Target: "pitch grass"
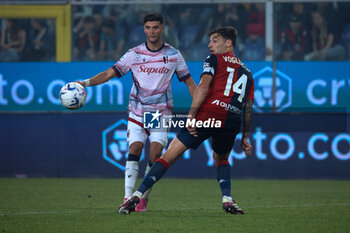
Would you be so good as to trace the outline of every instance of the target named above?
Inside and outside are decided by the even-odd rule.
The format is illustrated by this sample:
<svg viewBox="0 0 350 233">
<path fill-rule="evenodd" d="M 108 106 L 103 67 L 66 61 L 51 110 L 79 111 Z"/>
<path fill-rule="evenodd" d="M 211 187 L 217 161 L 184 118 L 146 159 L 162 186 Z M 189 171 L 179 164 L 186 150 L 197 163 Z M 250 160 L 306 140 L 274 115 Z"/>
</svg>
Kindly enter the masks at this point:
<svg viewBox="0 0 350 233">
<path fill-rule="evenodd" d="M 244 216 L 225 214 L 221 208 L 220 192 L 216 181 L 203 179 L 163 179 L 155 185 L 149 205 L 149 210 L 145 213 L 133 213 L 129 215 L 118 215 L 116 210 L 123 197 L 123 179 L 23 179 L 1 178 L 0 183 L 0 233 L 7 232 L 33 233 L 48 232 L 68 233 L 77 232 L 92 233 L 118 232 L 219 232 L 350 232 L 350 181 L 256 180 L 232 180 L 233 197 L 246 212 Z"/>
</svg>

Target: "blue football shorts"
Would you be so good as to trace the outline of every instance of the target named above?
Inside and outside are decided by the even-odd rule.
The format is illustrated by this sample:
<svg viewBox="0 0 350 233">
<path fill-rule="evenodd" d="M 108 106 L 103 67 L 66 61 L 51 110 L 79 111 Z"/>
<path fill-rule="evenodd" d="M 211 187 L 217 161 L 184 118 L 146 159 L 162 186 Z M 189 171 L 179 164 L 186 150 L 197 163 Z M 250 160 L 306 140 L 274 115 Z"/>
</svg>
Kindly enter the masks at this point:
<svg viewBox="0 0 350 233">
<path fill-rule="evenodd" d="M 187 147 L 193 149 L 197 149 L 202 142 L 209 138 L 210 138 L 213 151 L 220 155 L 225 154 L 231 151 L 237 134 L 239 133 L 239 130 L 216 129 L 197 129 L 198 137 L 192 136 L 186 128 L 182 128 L 178 134 L 177 133 L 177 138 Z"/>
</svg>

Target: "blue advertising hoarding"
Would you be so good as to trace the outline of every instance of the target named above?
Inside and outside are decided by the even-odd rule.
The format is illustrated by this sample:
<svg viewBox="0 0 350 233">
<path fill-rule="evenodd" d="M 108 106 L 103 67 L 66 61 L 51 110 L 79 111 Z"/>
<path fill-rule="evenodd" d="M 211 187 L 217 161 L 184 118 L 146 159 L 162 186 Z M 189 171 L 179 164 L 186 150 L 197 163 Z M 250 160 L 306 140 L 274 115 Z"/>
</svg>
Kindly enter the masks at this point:
<svg viewBox="0 0 350 233">
<path fill-rule="evenodd" d="M 127 113 L 86 113 L 80 112 L 72 114 L 66 113 L 56 113 L 18 114 L 8 113 L 0 114 L 0 148 L 0 176 L 5 177 L 21 176 L 36 177 L 123 177 L 128 149 L 126 139 Z M 247 158 L 240 147 L 240 135 L 238 135 L 232 152 L 229 158 L 232 168 L 232 178 L 320 178 L 350 179 L 350 131 L 348 123 L 350 116 L 342 114 L 316 114 L 295 116 L 288 114 L 255 114 L 249 138 L 254 148 L 252 157 Z M 184 153 L 177 163 L 169 169 L 167 176 L 172 177 L 207 178 L 215 178 L 216 172 L 210 142 L 206 141 L 196 150 L 190 150 Z M 147 160 L 149 145 L 147 144 L 141 159 L 141 175 L 145 167 Z M 176 131 L 171 131 L 169 135 L 169 142 L 175 137 Z M 323 124 L 332 120 L 334 124 Z"/>
<path fill-rule="evenodd" d="M 277 112 L 281 112 L 291 109 L 301 109 L 319 108 L 328 110 L 334 108 L 350 108 L 350 83 L 349 62 L 278 62 L 276 73 L 276 94 L 272 95 L 273 85 L 273 71 L 271 62 L 246 62 L 247 67 L 252 71 L 255 81 L 255 112 L 270 112 L 273 104 L 272 98 L 275 97 L 275 104 Z M 4 112 L 13 111 L 66 111 L 60 104 L 58 97 L 59 90 L 67 82 L 89 78 L 111 67 L 114 63 L 100 62 L 74 62 L 70 63 L 0 63 L 0 111 Z M 132 78 L 130 73 L 119 79 L 115 78 L 103 85 L 87 88 L 88 97 L 87 104 L 79 111 L 125 111 L 127 107 L 129 94 L 132 84 Z M 189 108 L 191 101 L 190 95 L 185 84 L 178 81 L 175 76 L 172 82 L 173 95 L 175 107 L 180 108 Z M 188 62 L 188 66 L 195 81 L 198 85 L 200 75 L 202 71 L 202 62 Z"/>
<path fill-rule="evenodd" d="M 350 108 L 350 63 L 348 62 L 277 62 L 277 71 L 282 73 L 291 78 L 292 86 L 292 106 L 298 108 L 304 108 L 308 109 L 313 108 L 323 108 L 327 109 L 338 108 Z"/>
<path fill-rule="evenodd" d="M 86 79 L 112 66 L 113 63 L 99 62 L 83 63 L 0 63 L 0 176 L 14 176 L 83 177 L 122 177 L 127 153 L 126 132 L 127 117 L 125 112 L 127 108 L 129 93 L 132 83 L 130 73 L 124 77 L 112 79 L 109 83 L 95 87 L 87 87 L 88 100 L 86 105 L 78 111 L 68 111 L 59 104 L 58 94 L 61 87 L 67 82 Z M 276 93 L 272 94 L 273 77 L 272 62 L 246 62 L 247 67 L 253 72 L 255 80 L 255 113 L 250 135 L 250 140 L 255 149 L 252 158 L 246 158 L 239 147 L 239 135 L 230 159 L 234 178 L 350 178 L 350 129 L 348 124 L 350 117 L 344 109 L 350 109 L 350 75 L 348 71 L 349 62 L 278 62 L 276 73 Z M 167 174 L 172 177 L 215 177 L 215 169 L 211 155 L 210 143 L 206 141 L 196 150 L 187 151 Z M 172 83 L 175 109 L 189 108 L 191 99 L 185 84 L 179 82 L 175 77 Z M 202 62 L 189 62 L 188 65 L 195 82 L 198 83 L 202 68 Z M 277 114 L 270 113 L 274 95 Z M 143 166 L 147 161 L 147 153 L 143 153 L 142 160 Z M 169 135 L 169 141 L 174 137 L 176 132 L 172 131 Z M 312 113 L 312 109 L 321 109 L 320 113 Z"/>
</svg>

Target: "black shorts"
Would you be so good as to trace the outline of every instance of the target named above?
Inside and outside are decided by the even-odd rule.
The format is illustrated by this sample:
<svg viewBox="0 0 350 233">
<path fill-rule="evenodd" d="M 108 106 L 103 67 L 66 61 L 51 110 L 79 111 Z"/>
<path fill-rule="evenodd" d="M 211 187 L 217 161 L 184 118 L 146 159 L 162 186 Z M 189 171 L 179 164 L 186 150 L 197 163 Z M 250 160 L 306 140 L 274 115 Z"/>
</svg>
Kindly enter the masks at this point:
<svg viewBox="0 0 350 233">
<path fill-rule="evenodd" d="M 220 155 L 225 154 L 231 151 L 237 134 L 239 133 L 239 130 L 228 131 L 227 129 L 213 129 L 211 130 L 207 129 L 203 130 L 197 129 L 198 137 L 191 135 L 187 129 L 183 127 L 177 135 L 177 137 L 183 144 L 189 148 L 193 149 L 197 149 L 201 143 L 210 137 L 211 139 L 211 144 L 213 151 Z"/>
</svg>

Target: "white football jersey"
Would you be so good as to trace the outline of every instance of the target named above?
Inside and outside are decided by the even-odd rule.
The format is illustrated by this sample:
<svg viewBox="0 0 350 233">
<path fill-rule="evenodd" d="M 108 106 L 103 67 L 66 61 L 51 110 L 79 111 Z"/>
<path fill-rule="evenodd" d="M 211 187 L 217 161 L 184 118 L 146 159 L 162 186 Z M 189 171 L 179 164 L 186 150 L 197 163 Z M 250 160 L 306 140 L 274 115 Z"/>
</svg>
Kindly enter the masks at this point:
<svg viewBox="0 0 350 233">
<path fill-rule="evenodd" d="M 171 83 L 173 75 L 176 72 L 179 81 L 183 81 L 190 77 L 190 73 L 183 57 L 180 52 L 168 44 L 164 43 L 160 49 L 156 51 L 152 51 L 147 47 L 146 43 L 143 43 L 133 48 L 132 48 L 123 56 L 112 67 L 116 73 L 117 77 L 121 77 L 130 71 L 132 72 L 133 84 L 130 95 L 128 110 L 138 116 L 142 117 L 144 111 L 154 111 L 158 110 L 164 114 L 168 114 L 171 113 L 173 106 L 173 100 L 171 88 Z"/>
</svg>

